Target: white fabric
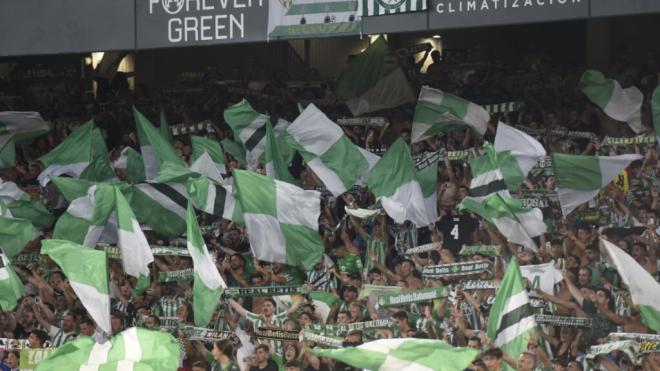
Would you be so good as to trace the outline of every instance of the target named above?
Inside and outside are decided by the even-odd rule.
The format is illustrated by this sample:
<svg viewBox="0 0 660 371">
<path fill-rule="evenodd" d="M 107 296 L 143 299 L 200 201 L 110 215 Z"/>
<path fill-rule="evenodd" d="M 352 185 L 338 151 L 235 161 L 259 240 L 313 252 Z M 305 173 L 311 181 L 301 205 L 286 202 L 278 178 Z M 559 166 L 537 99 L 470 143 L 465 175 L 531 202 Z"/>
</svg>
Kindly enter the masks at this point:
<svg viewBox="0 0 660 371">
<path fill-rule="evenodd" d="M 395 357 L 391 355 L 387 355 L 382 365 L 380 366 L 379 371 L 432 371 L 435 370 L 424 365 L 411 361 L 403 360 Z"/>
<path fill-rule="evenodd" d="M 107 333 L 111 333 L 110 318 L 110 299 L 108 295 L 100 292 L 94 287 L 86 284 L 70 281 L 71 286 L 87 311 L 101 329 Z"/>
<path fill-rule="evenodd" d="M 499 231 L 506 237 L 508 241 L 517 244 L 530 248 L 535 251 L 537 251 L 537 247 L 536 245 L 522 225 L 519 222 L 507 217 L 501 218 L 494 219 L 494 222 Z"/>
<path fill-rule="evenodd" d="M 88 358 L 87 363 L 80 366 L 79 371 L 98 371 L 101 364 L 107 363 L 108 355 L 112 346 L 112 342 L 106 342 L 102 344 L 98 343 L 94 344 Z"/>
<path fill-rule="evenodd" d="M 470 102 L 468 103 L 466 116 L 462 119 L 471 126 L 482 136 L 485 134 L 490 116 L 487 111 L 480 106 Z"/>
<path fill-rule="evenodd" d="M 144 145 L 140 147 L 141 153 L 143 160 L 144 165 L 145 177 L 147 180 L 151 180 L 155 178 L 160 169 L 160 165 L 157 160 L 154 152 L 152 146 L 148 145 Z"/>
<path fill-rule="evenodd" d="M 136 186 L 144 193 L 149 197 L 158 203 L 163 207 L 171 211 L 183 219 L 187 218 L 186 217 L 186 209 L 176 203 L 164 195 L 148 184 L 137 184 Z"/>
<path fill-rule="evenodd" d="M 554 266 L 554 262 L 550 262 L 544 264 L 520 266 L 520 270 L 523 277 L 527 278 L 530 282 L 534 283 L 538 278 L 539 284 L 539 288 L 546 293 L 555 294 L 554 286 L 563 280 L 562 273 Z"/>
<path fill-rule="evenodd" d="M 131 222 L 133 231 L 131 232 L 122 229 L 118 229 L 118 244 L 122 252 L 122 260 L 125 273 L 134 277 L 138 277 L 141 275 L 146 276 L 150 274 L 148 264 L 154 261 L 154 258 L 147 240 L 136 219 L 132 219 Z"/>
<path fill-rule="evenodd" d="M 313 104 L 309 104 L 306 108 L 286 130 L 294 139 L 298 143 L 305 148 L 305 150 L 317 156 L 323 155 L 336 142 L 341 138 L 344 134 L 341 128 L 331 120 Z"/>
<path fill-rule="evenodd" d="M 226 287 L 226 285 L 219 273 L 205 245 L 199 248 L 195 246 L 188 240 L 187 247 L 193 261 L 194 270 L 207 288 L 214 290 L 220 287 Z"/>
<path fill-rule="evenodd" d="M 280 229 L 278 220 L 272 216 L 264 214 L 245 213 L 243 216 L 247 228 L 249 232 L 250 245 L 253 247 L 252 251 L 258 259 L 264 261 L 286 263 L 286 245 L 284 237 Z M 255 249 L 254 246 L 269 246 L 269 249 Z"/>
<path fill-rule="evenodd" d="M 347 189 L 341 180 L 333 170 L 326 166 L 320 158 L 317 157 L 308 162 L 308 165 L 314 172 L 319 178 L 323 180 L 323 183 L 330 192 L 336 197 L 347 191 Z"/>
<path fill-rule="evenodd" d="M 14 201 L 22 199 L 20 198 L 28 197 L 26 193 L 19 188 L 16 183 L 12 182 L 2 182 L 0 179 L 0 201 L 8 205 Z"/>
<path fill-rule="evenodd" d="M 50 177 L 55 176 L 68 175 L 75 178 L 79 177 L 81 173 L 82 174 L 89 164 L 89 162 L 80 162 L 82 163 L 63 164 L 56 164 L 48 166 L 38 177 L 39 182 L 44 188 L 50 181 Z"/>
<path fill-rule="evenodd" d="M 601 179 L 601 188 L 608 184 L 619 174 L 633 161 L 643 159 L 643 155 L 633 154 L 623 154 L 625 155 L 611 156 L 598 156 L 600 167 Z"/>
<path fill-rule="evenodd" d="M 5 268 L 11 264 L 9 260 L 4 253 L 0 253 L 0 258 L 3 262 L 3 266 L 4 267 L 0 268 L 0 280 L 5 280 L 9 279 L 9 273 L 7 268 Z"/>
<path fill-rule="evenodd" d="M 542 144 L 531 136 L 504 123 L 499 122 L 494 143 L 494 147 L 497 152 L 509 150 L 518 163 L 522 173 L 526 176 L 540 158 L 546 156 L 546 152 Z"/>
<path fill-rule="evenodd" d="M 232 220 L 236 202 L 235 199 L 232 194 L 232 186 L 230 185 L 225 185 L 224 187 L 226 191 L 226 193 L 224 205 L 223 218 L 228 220 Z"/>
<path fill-rule="evenodd" d="M 398 187 L 393 195 L 380 198 L 381 204 L 391 218 L 397 223 L 402 224 L 405 220 L 409 220 L 419 228 L 427 226 L 433 222 L 429 219 L 423 194 L 420 186 L 417 181 L 412 181 Z"/>
<path fill-rule="evenodd" d="M 282 224 L 300 225 L 308 227 L 314 230 L 318 230 L 318 219 L 320 215 L 320 191 L 304 190 L 298 187 L 288 183 L 280 181 L 275 181 L 276 192 L 277 220 Z"/>
<path fill-rule="evenodd" d="M 363 148 L 356 146 L 358 150 L 362 155 L 368 164 L 368 169 L 359 174 L 356 183 L 358 185 L 363 185 L 366 178 L 368 174 L 371 170 L 381 158 L 381 157 L 370 152 Z"/>
<path fill-rule="evenodd" d="M 519 336 L 523 335 L 525 332 L 534 328 L 537 326 L 534 315 L 523 318 L 522 320 L 515 324 L 506 328 L 498 334 L 494 342 L 496 346 L 500 347 L 512 341 Z"/>
<path fill-rule="evenodd" d="M 265 149 L 266 136 L 264 135 L 256 145 L 252 149 L 247 151 L 246 155 L 246 159 L 248 163 L 248 169 L 255 170 L 258 166 L 260 157 L 263 153 Z M 258 129 L 264 126 L 266 121 L 267 121 L 268 117 L 262 114 L 259 114 L 254 121 L 240 131 L 239 137 L 242 143 L 246 143 Z"/>
<path fill-rule="evenodd" d="M 638 88 L 633 86 L 623 90 L 617 80 L 613 80 L 613 90 L 608 103 L 603 110 L 608 116 L 616 120 L 626 122 L 636 134 L 640 134 L 646 130 L 641 122 L 641 108 L 643 100 L 643 94 Z"/>
<path fill-rule="evenodd" d="M 207 151 L 203 151 L 205 152 L 189 167 L 192 171 L 206 176 L 216 182 L 220 183 L 224 180 L 221 174 L 226 173 L 226 168 L 224 164 L 216 163 L 212 160 Z"/>
<path fill-rule="evenodd" d="M 408 81 L 401 68 L 398 68 L 384 78 L 380 80 L 368 90 L 361 95 L 345 101 L 354 116 L 359 116 L 371 112 L 395 107 L 415 100 L 413 92 Z"/>
</svg>

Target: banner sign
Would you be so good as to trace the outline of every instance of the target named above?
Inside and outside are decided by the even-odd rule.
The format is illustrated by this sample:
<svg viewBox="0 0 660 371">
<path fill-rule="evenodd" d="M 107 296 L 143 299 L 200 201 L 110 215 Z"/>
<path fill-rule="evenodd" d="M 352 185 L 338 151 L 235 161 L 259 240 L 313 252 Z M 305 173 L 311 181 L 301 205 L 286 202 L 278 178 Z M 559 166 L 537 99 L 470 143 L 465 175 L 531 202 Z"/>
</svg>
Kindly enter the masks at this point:
<svg viewBox="0 0 660 371">
<path fill-rule="evenodd" d="M 154 256 L 173 256 L 190 257 L 190 253 L 187 249 L 170 246 L 151 245 L 151 251 Z M 97 246 L 97 249 L 104 250 L 109 258 L 116 259 L 121 259 L 121 249 L 117 246 L 107 246 Z"/>
<path fill-rule="evenodd" d="M 443 288 L 427 288 L 429 289 L 416 290 L 416 291 L 393 294 L 387 294 L 379 296 L 378 301 L 379 305 L 386 307 L 391 306 L 402 306 L 411 304 L 416 302 L 431 301 L 447 295 Z"/>
<path fill-rule="evenodd" d="M 464 262 L 429 266 L 425 268 L 421 274 L 425 277 L 435 278 L 461 276 L 476 274 L 484 272 L 492 272 L 492 262 L 488 261 L 470 261 Z"/>
<path fill-rule="evenodd" d="M 159 327 L 162 328 L 167 329 L 171 329 L 179 326 L 179 321 L 178 317 L 159 317 L 159 321 L 160 323 Z"/>
<path fill-rule="evenodd" d="M 20 352 L 20 371 L 29 371 L 34 370 L 41 361 L 45 359 L 48 355 L 56 350 L 56 348 L 40 348 L 36 349 L 22 349 Z"/>
<path fill-rule="evenodd" d="M 269 339 L 283 341 L 299 341 L 299 331 L 291 331 L 279 329 L 260 327 L 254 331 L 254 336 L 260 338 L 265 339 Z"/>
<path fill-rule="evenodd" d="M 169 282 L 178 282 L 189 281 L 193 279 L 194 275 L 194 268 L 186 268 L 188 269 L 169 271 L 163 271 L 159 272 L 158 278 L 158 282 L 164 283 Z"/>
<path fill-rule="evenodd" d="M 32 253 L 23 253 L 16 256 L 12 259 L 11 258 L 11 263 L 15 265 L 27 265 L 32 263 L 33 264 L 39 264 L 42 262 L 42 258 L 40 254 Z"/>
<path fill-rule="evenodd" d="M 440 243 L 433 242 L 435 243 L 431 243 L 417 246 L 413 248 L 411 248 L 405 251 L 405 254 L 408 255 L 418 254 L 431 251 L 435 251 L 438 246 L 442 246 L 441 245 Z"/>
<path fill-rule="evenodd" d="M 366 330 L 384 328 L 388 328 L 394 323 L 388 319 L 380 319 L 377 320 L 344 324 L 318 325 L 310 325 L 306 327 L 305 332 L 312 330 L 316 332 L 320 332 L 327 335 L 338 336 L 345 336 L 348 332 L 356 330 Z"/>
<path fill-rule="evenodd" d="M 21 349 L 29 348 L 29 341 L 26 339 L 16 339 L 4 338 L 0 338 L 0 349 L 20 350 Z"/>
<path fill-rule="evenodd" d="M 263 0 L 243 0 L 223 1 L 201 0 L 194 1 L 172 0 L 145 0 L 136 2 L 136 17 L 137 30 L 136 47 L 140 49 L 145 48 L 171 47 L 175 46 L 206 45 L 245 42 L 263 41 L 266 36 L 267 12 L 268 2 Z"/>
<path fill-rule="evenodd" d="M 638 362 L 636 355 L 640 346 L 634 342 L 630 340 L 624 340 L 622 341 L 617 341 L 604 344 L 591 346 L 591 347 L 585 358 L 588 360 L 592 360 L 599 355 L 608 354 L 614 351 L 620 351 L 626 354 L 633 363 L 637 364 Z"/>
<path fill-rule="evenodd" d="M 638 342 L 649 341 L 660 342 L 660 334 L 632 333 L 624 333 L 618 332 L 616 333 L 611 333 L 605 338 L 609 342 L 623 340 L 633 340 Z"/>
<path fill-rule="evenodd" d="M 438 151 L 434 152 L 425 152 L 420 155 L 412 156 L 415 163 L 416 170 L 418 171 L 423 169 L 435 162 L 443 159 L 445 155 L 452 162 L 462 161 L 468 159 L 473 154 L 473 150 L 450 151 L 448 152 L 443 148 Z"/>
<path fill-rule="evenodd" d="M 224 339 L 229 339 L 235 337 L 235 335 L 233 332 L 225 331 L 218 331 L 207 328 L 197 327 L 188 325 L 183 327 L 184 335 L 190 340 L 197 340 L 209 343 Z"/>
<path fill-rule="evenodd" d="M 388 122 L 384 117 L 360 117 L 356 118 L 342 118 L 337 120 L 337 124 L 340 126 L 368 126 L 381 127 L 385 126 Z"/>
<path fill-rule="evenodd" d="M 304 331 L 303 336 L 303 340 L 309 342 L 313 342 L 319 345 L 336 348 L 343 348 L 343 340 L 331 337 L 313 333 L 308 331 Z"/>
<path fill-rule="evenodd" d="M 565 138 L 580 139 L 590 139 L 594 137 L 594 133 L 586 131 L 579 131 L 557 130 L 549 130 L 545 128 L 532 128 L 521 125 L 515 125 L 515 128 L 519 130 L 524 132 L 529 135 L 538 137 L 539 136 L 548 136 Z"/>
<path fill-rule="evenodd" d="M 553 326 L 568 327 L 589 328 L 592 326 L 592 322 L 590 318 L 569 317 L 561 316 L 550 315 L 546 315 L 537 314 L 535 317 L 536 322 L 540 324 L 552 325 Z"/>
<path fill-rule="evenodd" d="M 272 286 L 268 287 L 247 287 L 243 288 L 237 287 L 231 287 L 225 288 L 223 295 L 229 297 L 242 297 L 265 296 L 272 296 L 293 295 L 297 294 L 302 295 L 306 295 L 310 292 L 308 289 L 302 286 Z"/>
<path fill-rule="evenodd" d="M 459 256 L 465 256 L 480 255 L 492 257 L 495 256 L 499 256 L 502 248 L 500 245 L 464 245 L 459 252 Z"/>
<path fill-rule="evenodd" d="M 558 196 L 556 191 L 552 191 L 543 189 L 537 189 L 533 190 L 522 190 L 519 195 L 519 199 L 520 199 L 523 206 L 533 208 L 537 207 L 543 209 L 548 208 L 559 209 L 560 207 Z"/>
<path fill-rule="evenodd" d="M 643 134 L 645 135 L 634 136 L 636 137 L 622 138 L 612 137 L 606 136 L 602 142 L 602 146 L 628 145 L 639 144 L 656 144 L 656 136 L 653 134 Z"/>
<path fill-rule="evenodd" d="M 429 28 L 434 29 L 465 28 L 475 26 L 482 26 L 536 22 L 585 18 L 589 17 L 589 0 L 480 0 L 432 0 L 429 4 Z"/>
<path fill-rule="evenodd" d="M 278 39 L 325 36 L 336 36 L 358 34 L 361 28 L 362 1 L 340 1 L 310 2 L 306 0 L 296 0 L 274 1 L 270 0 L 268 4 L 268 39 Z"/>
<path fill-rule="evenodd" d="M 500 286 L 498 283 L 492 280 L 465 280 L 467 281 L 462 281 L 460 285 L 463 290 L 475 290 L 496 289 Z"/>
<path fill-rule="evenodd" d="M 375 295 L 380 295 L 384 293 L 398 293 L 402 292 L 402 288 L 398 286 L 382 286 L 378 285 L 364 284 L 361 290 L 359 290 L 358 300 L 362 300 L 368 297 L 373 293 Z"/>
<path fill-rule="evenodd" d="M 207 133 L 211 133 L 214 132 L 213 125 L 212 121 L 206 120 L 195 124 L 189 125 L 182 123 L 180 124 L 172 125 L 169 127 L 172 132 L 173 136 L 198 133 L 204 131 Z"/>
</svg>

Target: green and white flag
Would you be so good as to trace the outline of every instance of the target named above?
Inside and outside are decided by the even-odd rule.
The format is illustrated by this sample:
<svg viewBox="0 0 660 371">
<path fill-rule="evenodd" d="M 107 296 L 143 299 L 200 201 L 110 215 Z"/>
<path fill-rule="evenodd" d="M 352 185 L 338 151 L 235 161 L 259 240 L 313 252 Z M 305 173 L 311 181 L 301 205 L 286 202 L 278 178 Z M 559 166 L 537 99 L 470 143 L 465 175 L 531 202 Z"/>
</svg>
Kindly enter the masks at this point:
<svg viewBox="0 0 660 371">
<path fill-rule="evenodd" d="M 204 137 L 196 136 L 192 136 L 190 137 L 192 145 L 191 169 L 196 172 L 203 174 L 218 182 L 222 182 L 222 175 L 227 173 L 225 162 L 224 154 L 223 150 L 218 142 Z"/>
<path fill-rule="evenodd" d="M 51 127 L 49 123 L 43 120 L 42 116 L 37 112 L 5 111 L 0 113 L 0 143 L 4 143 L 12 139 L 16 143 L 26 142 L 31 140 L 50 131 Z"/>
<path fill-rule="evenodd" d="M 336 197 L 345 192 L 366 175 L 380 158 L 353 144 L 340 127 L 333 122 L 313 104 L 309 104 L 306 108 L 287 129 L 287 139 L 290 145 L 300 153 L 307 164 L 321 180 L 329 191 Z"/>
<path fill-rule="evenodd" d="M 293 185 L 251 172 L 239 170 L 234 170 L 234 194 L 240 206 L 248 233 L 251 248 L 256 258 L 263 261 L 286 264 L 296 266 L 301 265 L 310 270 L 323 255 L 324 247 L 318 231 L 318 221 L 320 214 L 320 192 L 304 190 Z"/>
<path fill-rule="evenodd" d="M 119 158 L 113 162 L 113 167 L 116 169 L 120 169 L 125 171 L 127 180 L 132 183 L 140 182 L 146 180 L 143 157 L 131 147 L 125 147 L 121 152 Z"/>
<path fill-rule="evenodd" d="M 627 122 L 631 129 L 638 134 L 647 130 L 642 124 L 641 113 L 641 108 L 643 100 L 643 94 L 638 88 L 633 86 L 623 89 L 619 83 L 615 80 L 606 78 L 600 71 L 592 70 L 587 70 L 583 74 L 579 82 L 579 87 L 585 95 L 589 98 L 591 102 L 599 107 L 610 117 L 618 121 Z"/>
<path fill-rule="evenodd" d="M 10 211 L 5 206 L 0 204 L 0 208 L 4 210 L 1 216 L 0 214 L 0 249 L 10 258 L 12 258 L 20 253 L 24 248 L 26 244 L 36 238 L 38 233 L 29 220 L 17 218 L 14 218 L 9 215 Z"/>
<path fill-rule="evenodd" d="M 227 138 L 225 138 L 220 142 L 222 147 L 227 153 L 233 157 L 235 161 L 239 162 L 243 166 L 247 165 L 246 155 L 246 151 L 245 147 L 241 144 L 235 142 Z"/>
<path fill-rule="evenodd" d="M 652 95 L 651 101 L 651 105 L 653 122 L 655 130 L 656 139 L 660 144 L 660 86 L 657 86 Z"/>
<path fill-rule="evenodd" d="M 3 143 L 2 138 L 0 138 L 0 170 L 8 169 L 14 166 L 15 162 L 16 153 L 15 152 L 15 144 L 13 139 L 9 139 L 4 142 Z"/>
<path fill-rule="evenodd" d="M 498 155 L 492 145 L 488 142 L 484 142 L 484 147 L 485 153 L 481 156 L 474 158 L 469 161 L 472 177 L 470 185 L 470 195 L 478 201 L 492 194 L 496 193 L 505 198 L 511 197 L 498 162 Z"/>
<path fill-rule="evenodd" d="M 159 130 L 162 137 L 169 143 L 173 145 L 174 142 L 171 129 L 169 127 L 166 116 L 165 111 L 163 106 L 161 106 L 160 109 L 160 125 Z"/>
<path fill-rule="evenodd" d="M 185 165 L 181 157 L 178 156 L 175 150 L 159 132 L 149 121 L 149 120 L 134 107 L 133 111 L 137 127 L 138 136 L 140 143 L 140 148 L 144 163 L 146 180 L 150 180 L 154 178 L 158 172 L 162 164 L 167 161 L 181 165 Z"/>
<path fill-rule="evenodd" d="M 393 338 L 391 339 L 381 339 L 365 343 L 356 347 L 348 347 L 340 349 L 312 349 L 311 352 L 318 356 L 331 358 L 347 364 L 356 368 L 383 371 L 419 370 L 428 371 L 453 371 L 466 369 L 480 352 L 469 348 L 454 347 L 440 340 L 404 338 Z"/>
<path fill-rule="evenodd" d="M 113 185 L 103 184 L 97 184 L 91 186 L 87 191 L 86 195 L 73 200 L 65 212 L 59 218 L 54 228 L 53 235 L 54 239 L 68 240 L 87 247 L 94 248 L 98 242 L 105 242 L 112 243 L 116 242 L 116 218 L 112 218 L 115 205 L 115 193 Z M 106 239 L 101 239 L 104 234 Z"/>
<path fill-rule="evenodd" d="M 243 144 L 246 150 L 247 168 L 254 171 L 263 160 L 262 158 L 266 149 L 266 122 L 270 122 L 276 135 L 283 133 L 290 124 L 287 120 L 272 118 L 266 115 L 256 112 L 246 99 L 228 108 L 224 112 L 224 119 L 231 128 L 235 138 Z"/>
<path fill-rule="evenodd" d="M 427 11 L 427 0 L 368 0 L 363 3 L 363 16 L 372 16 L 392 14 L 401 13 L 412 12 Z"/>
<path fill-rule="evenodd" d="M 150 182 L 143 182 L 132 186 L 132 196 L 129 201 L 131 208 L 140 222 L 147 225 L 153 230 L 168 237 L 177 237 L 186 231 L 186 210 L 188 199 L 188 195 L 185 184 Z"/>
<path fill-rule="evenodd" d="M 115 207 L 117 223 L 117 244 L 121 251 L 121 255 L 124 271 L 127 274 L 142 280 L 148 279 L 150 272 L 148 266 L 154 259 L 150 246 L 128 202 L 118 186 L 114 186 L 115 200 Z"/>
<path fill-rule="evenodd" d="M 94 128 L 94 121 L 88 121 L 87 123 L 73 131 L 65 140 L 47 154 L 38 159 L 47 167 L 38 177 L 40 183 L 43 187 L 49 182 L 51 176 L 70 175 L 68 176 L 94 181 L 104 181 L 112 179 L 114 175 L 109 159 L 106 146 L 99 129 Z"/>
<path fill-rule="evenodd" d="M 615 156 L 592 156 L 560 154 L 556 153 L 551 155 L 555 177 L 557 192 L 563 215 L 566 216 L 581 204 L 590 200 L 598 194 L 600 190 L 606 186 L 632 162 L 643 158 L 643 156 L 634 154 L 627 154 Z"/>
<path fill-rule="evenodd" d="M 20 299 L 23 295 L 24 287 L 14 270 L 8 257 L 0 249 L 0 309 L 6 312 L 11 311 L 16 307 L 18 299 Z"/>
<path fill-rule="evenodd" d="M 496 294 L 496 298 L 490 311 L 487 333 L 494 345 L 500 348 L 514 359 L 518 359 L 520 354 L 527 351 L 527 347 L 531 334 L 537 331 L 538 327 L 530 303 L 517 260 L 514 256 L 510 262 L 504 277 Z"/>
<path fill-rule="evenodd" d="M 192 205 L 189 203 L 187 209 L 187 247 L 193 261 L 194 272 L 193 295 L 193 307 L 195 326 L 206 327 L 212 318 L 216 308 L 220 301 L 221 290 L 227 287 L 207 249 L 200 231 Z"/>
<path fill-rule="evenodd" d="M 424 86 L 421 90 L 415 110 L 411 136 L 411 142 L 416 143 L 444 132 L 469 128 L 480 136 L 484 136 L 490 116 L 486 110 L 480 106 L 457 96 L 439 90 Z"/>
<path fill-rule="evenodd" d="M 278 143 L 271 126 L 270 122 L 266 122 L 266 133 L 265 166 L 267 175 L 275 179 L 285 181 L 290 183 L 294 183 L 294 179 L 288 171 L 288 167 L 281 155 L 278 147 Z"/>
<path fill-rule="evenodd" d="M 38 229 L 50 228 L 57 218 L 48 211 L 40 200 L 31 198 L 28 194 L 23 191 L 13 182 L 4 182 L 0 181 L 0 203 L 4 204 L 13 217 L 28 220 Z"/>
<path fill-rule="evenodd" d="M 41 254 L 49 256 L 62 270 L 74 291 L 87 311 L 94 320 L 101 330 L 109 334 L 111 333 L 110 320 L 110 302 L 108 281 L 107 258 L 105 252 L 87 248 L 69 241 L 52 239 L 42 241 Z"/>
<path fill-rule="evenodd" d="M 151 330 L 144 328 L 132 327 L 114 336 L 108 341 L 102 344 L 96 343 L 92 337 L 82 337 L 62 345 L 37 365 L 35 371 L 51 371 L 70 370 L 83 371 L 100 370 L 109 371 L 142 370 L 176 371 L 179 365 L 179 360 L 181 351 L 180 344 L 172 335 L 167 332 Z"/>
<path fill-rule="evenodd" d="M 409 148 L 403 139 L 397 139 L 369 173 L 366 179 L 366 184 L 381 203 L 386 212 L 395 222 L 400 224 L 408 220 L 412 221 L 418 228 L 431 224 L 435 221 L 430 219 L 421 187 L 416 175 Z"/>
<path fill-rule="evenodd" d="M 536 250 L 537 247 L 532 238 L 546 232 L 547 227 L 543 221 L 543 216 L 542 211 L 538 208 L 527 208 L 523 207 L 521 201 L 510 197 L 505 198 L 496 193 L 480 200 L 470 197 L 465 197 L 462 202 L 458 205 L 459 210 L 468 210 L 479 215 L 497 227 L 501 234 L 506 237 L 508 241 Z"/>
<path fill-rule="evenodd" d="M 340 74 L 335 81 L 335 90 L 337 94 L 347 105 L 355 117 L 371 112 L 395 107 L 414 101 L 415 97 L 406 76 L 398 64 L 396 56 L 392 55 L 384 37 L 380 36 L 377 40 L 369 45 L 366 50 L 359 54 Z"/>
<path fill-rule="evenodd" d="M 505 182 L 509 191 L 516 191 L 531 169 L 535 166 L 539 159 L 546 156 L 546 152 L 542 144 L 531 136 L 506 124 L 499 122 L 497 128 L 496 135 L 494 143 L 494 147 L 497 153 L 497 161 Z"/>
<path fill-rule="evenodd" d="M 360 33 L 361 29 L 362 1 L 328 0 L 321 2 L 317 0 L 281 0 L 269 2 L 268 13 L 268 20 L 267 39 L 282 39 L 291 38 L 348 35 L 356 35 Z"/>
<path fill-rule="evenodd" d="M 417 169 L 416 174 L 421 188 L 428 217 L 431 222 L 438 220 L 437 209 L 437 187 L 438 183 L 437 181 L 439 158 L 438 158 L 422 169 Z"/>
<path fill-rule="evenodd" d="M 646 327 L 654 331 L 660 331 L 660 286 L 653 276 L 632 257 L 615 245 L 601 238 L 601 244 L 606 250 L 623 281 L 630 291 L 631 297 L 633 303 L 641 313 L 642 321 Z"/>
</svg>

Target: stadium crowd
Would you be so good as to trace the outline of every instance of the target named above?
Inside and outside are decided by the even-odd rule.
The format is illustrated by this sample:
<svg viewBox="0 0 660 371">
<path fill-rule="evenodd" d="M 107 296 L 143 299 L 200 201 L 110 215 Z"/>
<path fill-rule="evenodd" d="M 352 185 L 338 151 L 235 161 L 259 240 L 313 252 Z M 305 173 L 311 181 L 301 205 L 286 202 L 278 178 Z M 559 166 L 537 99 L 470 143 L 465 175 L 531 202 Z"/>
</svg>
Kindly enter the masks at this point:
<svg viewBox="0 0 660 371">
<path fill-rule="evenodd" d="M 138 326 L 171 332 L 182 343 L 181 370 L 351 370 L 350 366 L 309 352 L 313 347 L 354 346 L 376 339 L 399 337 L 441 339 L 453 345 L 478 349 L 481 353 L 468 368 L 475 371 L 502 370 L 507 364 L 518 370 L 582 370 L 593 367 L 609 370 L 660 370 L 660 354 L 654 353 L 639 357 L 620 348 L 595 353 L 591 347 L 618 340 L 616 333 L 650 334 L 621 279 L 598 245 L 603 236 L 631 255 L 645 269 L 657 279 L 660 195 L 658 148 L 654 134 L 635 141 L 616 140 L 635 136 L 626 125 L 608 117 L 576 88 L 581 71 L 553 65 L 549 58 L 531 53 L 515 68 L 473 60 L 480 54 L 472 51 L 442 59 L 437 51 L 430 54 L 433 61 L 425 74 L 408 70 L 415 86 L 429 85 L 479 104 L 522 102 L 516 109 L 493 114 L 483 140 L 466 131 L 449 132 L 411 145 L 410 140 L 414 103 L 370 114 L 387 118 L 387 126 L 342 126 L 347 136 L 357 145 L 380 155 L 397 137 L 410 145 L 414 160 L 439 150 L 442 155 L 438 171 L 437 194 L 438 219 L 428 227 L 417 228 L 411 223 L 397 224 L 382 211 L 360 218 L 346 213 L 351 209 L 369 209 L 376 200 L 366 187 L 356 187 L 335 199 L 297 155 L 289 169 L 301 188 L 322 190 L 321 232 L 326 254 L 312 270 L 255 260 L 244 226 L 206 215 L 200 219 L 206 245 L 229 288 L 272 287 L 298 287 L 300 292 L 276 296 L 223 296 L 207 333 L 192 325 L 192 281 L 162 274 L 192 268 L 191 257 L 165 254 L 154 257 L 150 287 L 140 294 L 134 293 L 135 280 L 124 274 L 120 260 L 110 259 L 112 334 L 103 334 L 86 312 L 64 274 L 45 256 L 39 254 L 41 240 L 52 236 L 52 229 L 45 228 L 12 263 L 27 290 L 15 310 L 0 313 L 0 338 L 27 341 L 2 344 L 0 370 L 19 369 L 19 348 L 57 347 L 79 336 L 92 336 L 100 343 L 129 327 Z M 279 77 L 256 92 L 246 80 L 220 84 L 221 75 L 205 78 L 198 92 L 182 94 L 107 88 L 94 101 L 70 86 L 65 94 L 50 93 L 42 106 L 11 107 L 39 112 L 55 125 L 52 131 L 17 149 L 16 165 L 0 172 L 2 182 L 13 182 L 33 197 L 40 197 L 53 215 L 61 215 L 67 208 L 52 183 L 43 188 L 36 179 L 44 167 L 36 160 L 59 144 L 74 128 L 91 118 L 101 130 L 114 160 L 126 146 L 141 151 L 131 109 L 133 104 L 156 123 L 161 105 L 170 123 L 182 122 L 181 128 L 209 119 L 213 124 L 195 133 L 217 141 L 236 138 L 223 118 L 224 109 L 245 97 L 257 111 L 294 121 L 298 113 L 297 103 L 313 102 L 334 121 L 351 115 L 325 82 L 301 87 L 287 87 L 286 77 Z M 469 193 L 471 174 L 468 160 L 483 153 L 484 140 L 492 141 L 500 121 L 530 132 L 551 153 L 601 155 L 635 153 L 643 155 L 594 198 L 564 217 L 558 204 L 553 168 L 542 161 L 534 167 L 516 193 L 526 204 L 542 209 L 547 232 L 536 239 L 538 252 L 510 243 L 497 229 L 477 215 L 455 208 Z M 516 257 L 527 281 L 533 311 L 548 319 L 517 360 L 496 347 L 487 335 L 487 324 L 498 286 L 512 257 Z M 658 82 L 654 61 L 636 65 L 621 51 L 606 72 L 626 86 L 636 85 L 644 92 L 643 121 L 652 131 L 649 97 Z M 413 292 L 427 288 L 443 288 L 446 296 L 393 306 L 378 300 L 380 294 Z M 434 278 L 421 275 L 426 266 L 482 261 L 488 268 Z M 179 155 L 189 163 L 192 149 L 188 133 L 175 132 L 173 145 Z M 185 238 L 168 239 L 152 231 L 144 231 L 151 246 L 185 247 Z M 227 169 L 245 168 L 245 163 L 225 152 Z M 319 303 L 310 292 L 330 293 Z M 126 173 L 117 169 L 117 177 L 126 181 Z M 427 245 L 416 254 L 408 250 Z M 319 337 L 305 338 L 306 331 Z"/>
</svg>

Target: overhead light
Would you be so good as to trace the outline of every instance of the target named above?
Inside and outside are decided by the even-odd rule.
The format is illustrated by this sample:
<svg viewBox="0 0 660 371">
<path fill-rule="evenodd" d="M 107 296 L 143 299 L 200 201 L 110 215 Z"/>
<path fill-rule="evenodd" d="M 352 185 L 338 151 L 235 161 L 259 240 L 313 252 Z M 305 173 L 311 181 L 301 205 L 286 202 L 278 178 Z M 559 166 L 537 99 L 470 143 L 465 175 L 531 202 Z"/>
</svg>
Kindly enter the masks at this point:
<svg viewBox="0 0 660 371">
<path fill-rule="evenodd" d="M 437 35 L 433 35 L 432 38 L 436 39 L 440 39 L 441 37 L 441 35 L 435 34 Z"/>
</svg>

